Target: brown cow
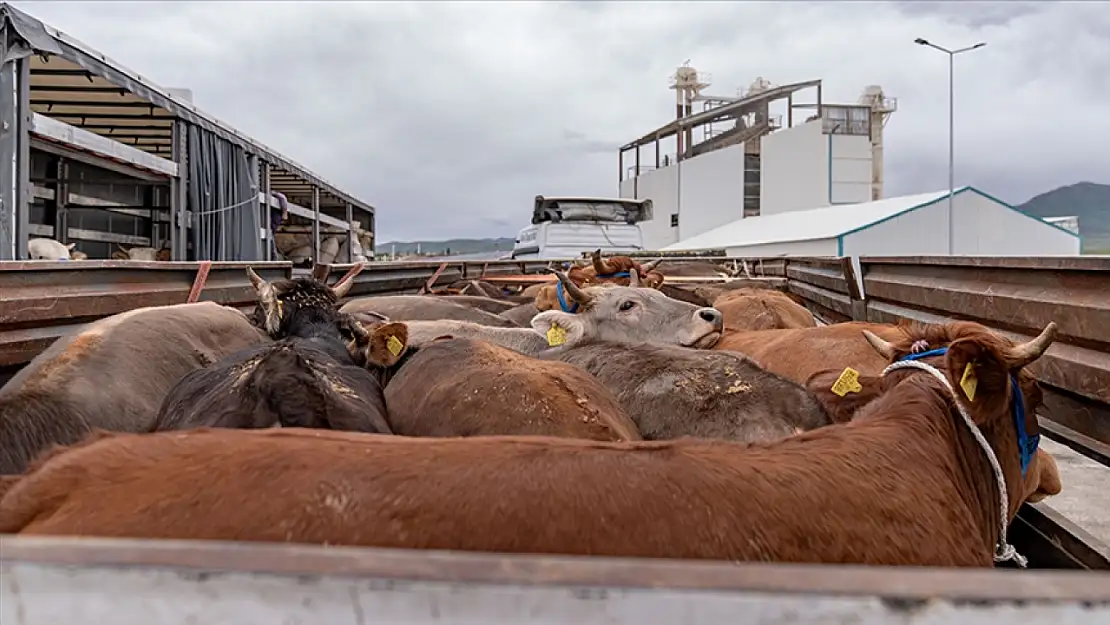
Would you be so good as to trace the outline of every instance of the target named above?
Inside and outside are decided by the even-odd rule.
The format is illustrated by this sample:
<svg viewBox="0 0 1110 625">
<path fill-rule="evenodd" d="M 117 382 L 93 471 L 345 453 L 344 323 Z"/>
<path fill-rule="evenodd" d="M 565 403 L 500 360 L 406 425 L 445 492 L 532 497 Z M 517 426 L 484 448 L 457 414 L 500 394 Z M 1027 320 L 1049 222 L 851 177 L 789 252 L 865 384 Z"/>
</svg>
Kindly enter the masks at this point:
<svg viewBox="0 0 1110 625">
<path fill-rule="evenodd" d="M 70 448 L 45 459 L 8 489 L 0 503 L 0 533 L 264 541 L 497 552 L 884 565 L 990 567 L 1006 521 L 1015 516 L 1024 489 L 1011 402 L 1022 401 L 1029 431 L 1035 433 L 1039 387 L 1022 368 L 1043 354 L 1055 334 L 1054 323 L 1029 344 L 1015 345 L 974 323 L 922 328 L 910 337 L 949 347 L 947 355 L 925 361 L 941 370 L 944 382 L 917 368 L 894 371 L 884 379 L 885 393 L 854 420 L 761 444 L 690 439 L 662 442 L 614 443 L 543 437 L 486 437 L 425 439 L 310 430 L 200 430 L 142 435 L 113 435 Z M 973 399 L 956 390 L 972 364 L 977 383 Z M 956 409 L 963 407 L 989 447 L 983 450 Z M 1018 375 L 1021 397 L 1011 393 L 1010 375 Z M 996 457 L 1004 480 L 998 481 L 988 458 Z M 893 349 L 906 354 L 911 344 L 901 341 Z"/>
<path fill-rule="evenodd" d="M 847 390 L 838 388 L 844 395 L 833 391 L 837 381 L 845 374 L 843 369 L 829 369 L 817 373 L 810 377 L 806 387 L 821 403 L 832 420 L 837 423 L 844 423 L 849 421 L 863 408 L 881 396 L 883 388 L 883 380 L 882 376 L 860 375 L 854 379 L 858 382 L 858 388 Z M 1061 477 L 1056 463 L 1053 457 L 1042 449 L 1038 448 L 1031 463 L 1025 483 L 1024 501 L 1037 502 L 1060 493 L 1062 489 Z"/>
<path fill-rule="evenodd" d="M 539 355 L 541 359 L 561 361 L 581 367 L 601 381 L 614 393 L 631 416 L 645 439 L 659 440 L 690 436 L 746 441 L 768 440 L 827 425 L 831 422 L 816 398 L 799 385 L 762 369 L 742 354 L 691 349 L 674 346 L 641 344 L 586 343 L 565 349 L 554 349 Z"/>
<path fill-rule="evenodd" d="M 450 303 L 477 309 L 493 314 L 498 314 L 513 309 L 523 303 L 532 303 L 531 301 L 523 302 L 514 301 L 506 298 L 495 298 L 487 296 L 459 294 L 455 295 L 445 296 Z"/>
<path fill-rule="evenodd" d="M 508 328 L 520 326 L 510 320 L 490 312 L 455 302 L 458 296 L 451 297 L 411 295 L 394 295 L 392 296 L 376 296 L 357 298 L 346 303 L 340 308 L 341 312 L 352 313 L 376 312 L 396 321 L 432 321 L 445 320 L 464 321 L 488 326 Z"/>
<path fill-rule="evenodd" d="M 657 288 L 663 283 L 663 276 L 655 270 L 661 259 L 643 265 L 626 256 L 615 256 L 605 259 L 600 256 L 600 249 L 593 253 L 591 265 L 584 267 L 575 265 L 567 272 L 567 276 L 578 286 L 599 286 L 608 284 L 646 288 Z M 535 306 L 539 311 L 552 310 L 560 310 L 570 313 L 576 312 L 577 307 L 567 295 L 560 282 L 555 282 L 547 284 L 540 285 L 535 294 Z"/>
<path fill-rule="evenodd" d="M 142 308 L 106 317 L 55 341 L 0 389 L 0 474 L 21 473 L 33 457 L 50 445 L 75 443 L 94 429 L 133 432 L 149 431 L 164 398 L 182 376 L 215 362 L 236 351 L 269 341 L 241 311 L 210 302 Z"/>
<path fill-rule="evenodd" d="M 764 368 L 804 385 L 811 375 L 826 368 L 850 366 L 862 373 L 878 375 L 888 363 L 867 341 L 862 334 L 862 330 L 869 330 L 890 341 L 899 340 L 906 333 L 896 325 L 861 322 L 846 322 L 819 327 L 750 331 L 726 331 L 712 349 L 740 352 L 750 357 Z"/>
<path fill-rule="evenodd" d="M 726 331 L 746 331 L 817 327 L 816 321 L 812 313 L 803 306 L 799 305 L 783 292 L 771 289 L 741 288 L 723 294 L 714 301 L 713 306 L 722 312 Z"/>
<path fill-rule="evenodd" d="M 414 436 L 542 435 L 610 441 L 642 440 L 637 429 L 616 398 L 597 380 L 584 371 L 564 363 L 539 361 L 508 349 L 479 340 L 447 338 L 427 344 L 408 358 L 386 387 L 385 394 L 391 428 L 395 434 Z"/>
</svg>

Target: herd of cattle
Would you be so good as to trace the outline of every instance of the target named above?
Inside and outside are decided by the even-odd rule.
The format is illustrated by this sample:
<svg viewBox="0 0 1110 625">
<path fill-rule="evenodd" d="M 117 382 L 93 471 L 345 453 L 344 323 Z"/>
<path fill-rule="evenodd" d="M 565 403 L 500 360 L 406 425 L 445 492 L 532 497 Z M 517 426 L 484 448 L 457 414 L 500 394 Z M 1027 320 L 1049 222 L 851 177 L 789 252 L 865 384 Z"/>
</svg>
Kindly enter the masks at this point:
<svg viewBox="0 0 1110 625">
<path fill-rule="evenodd" d="M 763 288 L 681 287 L 668 284 L 658 265 L 596 256 L 517 296 L 478 280 L 461 285 L 466 294 L 346 297 L 358 268 L 330 287 L 318 275 L 269 283 L 247 269 L 259 299 L 252 315 L 210 302 L 137 309 L 102 319 L 56 341 L 0 389 L 0 533 L 261 541 L 503 552 L 896 565 L 983 566 L 1019 557 L 1006 542 L 1006 527 L 1021 504 L 1061 492 L 1053 457 L 1037 448 L 1040 388 L 1025 368 L 1049 349 L 1056 325 L 1020 345 L 970 321 L 941 325 L 821 324 L 787 293 Z"/>
</svg>

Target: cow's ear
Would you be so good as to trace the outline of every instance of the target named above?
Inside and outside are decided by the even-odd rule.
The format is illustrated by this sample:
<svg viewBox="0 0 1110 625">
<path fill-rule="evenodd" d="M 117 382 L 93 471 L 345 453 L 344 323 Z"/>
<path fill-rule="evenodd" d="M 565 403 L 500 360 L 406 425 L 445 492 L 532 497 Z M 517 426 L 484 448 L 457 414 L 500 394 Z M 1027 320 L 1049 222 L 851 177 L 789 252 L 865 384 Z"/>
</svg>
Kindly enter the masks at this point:
<svg viewBox="0 0 1110 625">
<path fill-rule="evenodd" d="M 575 314 L 566 313 L 559 311 L 549 310 L 540 313 L 532 318 L 531 325 L 534 330 L 546 339 L 550 347 L 557 347 L 573 345 L 580 342 L 585 332 L 585 325 L 579 316 Z"/>
<path fill-rule="evenodd" d="M 369 364 L 385 367 L 393 366 L 397 363 L 408 348 L 408 328 L 401 322 L 388 322 L 376 326 L 369 330 L 371 337 L 367 360 Z"/>
<path fill-rule="evenodd" d="M 850 421 L 858 411 L 880 396 L 882 389 L 882 378 L 876 376 L 862 375 L 850 366 L 843 369 L 826 369 L 813 374 L 804 385 L 816 398 L 834 423 L 842 423 Z"/>
<path fill-rule="evenodd" d="M 66 245 L 67 250 L 73 251 L 72 250 L 75 248 L 76 244 L 77 243 L 71 243 Z"/>
<path fill-rule="evenodd" d="M 641 278 L 641 286 L 649 288 L 657 289 L 664 283 L 664 275 L 658 272 L 652 271 Z"/>
<path fill-rule="evenodd" d="M 539 311 L 557 310 L 560 308 L 557 297 L 557 283 L 546 284 L 536 291 L 534 304 Z"/>
<path fill-rule="evenodd" d="M 976 338 L 962 338 L 949 345 L 946 358 L 947 375 L 955 391 L 956 397 L 968 410 L 973 420 L 979 425 L 984 425 L 1007 414 L 1009 405 L 1010 379 L 1003 357 L 989 344 Z"/>
</svg>

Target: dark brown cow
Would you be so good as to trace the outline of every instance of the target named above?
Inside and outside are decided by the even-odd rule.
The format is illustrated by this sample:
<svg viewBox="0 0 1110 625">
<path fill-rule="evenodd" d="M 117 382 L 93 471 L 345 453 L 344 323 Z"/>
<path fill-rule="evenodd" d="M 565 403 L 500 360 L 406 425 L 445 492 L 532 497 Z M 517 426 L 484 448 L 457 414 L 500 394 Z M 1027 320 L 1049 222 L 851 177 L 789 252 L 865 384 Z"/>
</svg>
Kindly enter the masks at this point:
<svg viewBox="0 0 1110 625">
<path fill-rule="evenodd" d="M 641 440 L 636 427 L 614 396 L 598 381 L 584 371 L 565 363 L 539 361 L 503 347 L 474 339 L 446 338 L 428 344 L 409 357 L 387 386 L 385 393 L 391 428 L 395 434 L 418 436 L 541 435 L 609 441 Z"/>
<path fill-rule="evenodd" d="M 311 427 L 383 433 L 389 432 L 383 395 L 384 369 L 397 363 L 407 339 L 407 328 L 401 323 L 373 323 L 368 330 L 351 316 L 337 311 L 338 295 L 324 283 L 308 277 L 271 285 L 247 269 L 260 297 L 259 307 L 266 317 L 276 309 L 282 340 L 241 350 L 214 364 L 187 374 L 165 398 L 152 430 L 175 430 L 209 426 L 234 428 Z M 267 297 L 281 292 L 282 300 Z"/>
<path fill-rule="evenodd" d="M 741 288 L 723 294 L 714 301 L 713 306 L 723 313 L 726 331 L 744 331 L 817 327 L 816 321 L 812 313 L 803 306 L 799 305 L 783 292 L 771 289 Z"/>
<path fill-rule="evenodd" d="M 725 331 L 713 350 L 735 351 L 747 355 L 764 368 L 804 385 L 811 375 L 826 368 L 850 366 L 863 374 L 878 375 L 888 363 L 863 337 L 862 330 L 869 330 L 890 341 L 899 340 L 906 332 L 895 325 L 860 322 L 847 322 L 830 325 L 806 328 L 748 331 Z"/>
<path fill-rule="evenodd" d="M 269 341 L 241 311 L 210 302 L 141 308 L 107 317 L 59 339 L 30 362 L 0 390 L 0 474 L 20 473 L 34 456 L 51 445 L 76 443 L 94 429 L 133 432 L 149 431 L 164 397 L 183 375 L 217 361 L 238 350 Z"/>
<path fill-rule="evenodd" d="M 580 367 L 600 380 L 614 393 L 631 416 L 645 439 L 659 440 L 690 436 L 746 441 L 770 440 L 826 425 L 831 422 L 816 398 L 799 385 L 762 369 L 741 354 L 690 349 L 674 346 L 639 344 L 588 343 L 541 353 L 539 358 L 566 362 Z"/>
<path fill-rule="evenodd" d="M 44 460 L 10 488 L 0 502 L 0 533 L 267 541 L 498 552 L 883 565 L 991 567 L 1002 522 L 1013 518 L 1026 492 L 1011 405 L 1021 401 L 1028 431 L 1035 434 L 1039 387 L 1022 369 L 1047 349 L 1055 326 L 1028 344 L 1014 345 L 977 324 L 961 323 L 921 329 L 908 337 L 948 346 L 948 354 L 925 361 L 941 370 L 944 382 L 916 368 L 894 371 L 884 379 L 884 394 L 853 420 L 765 443 L 739 443 L 686 438 L 667 442 L 612 443 L 543 437 L 487 437 L 428 439 L 308 430 L 195 430 L 185 433 L 117 434 L 68 449 Z M 987 457 L 956 409 L 963 406 L 997 459 L 1004 481 L 1000 484 Z M 968 364 L 973 365 L 977 383 L 973 401 L 958 390 Z M 1017 375 L 1022 395 L 1011 393 L 1010 375 Z M 899 342 L 893 349 L 907 354 L 911 343 Z"/>
<path fill-rule="evenodd" d="M 396 295 L 394 296 L 376 296 L 353 299 L 340 308 L 340 312 L 351 313 L 375 312 L 397 321 L 436 321 L 441 320 L 464 321 L 494 327 L 521 327 L 510 320 L 493 313 L 455 302 L 458 296 L 445 297 L 441 296 Z"/>
</svg>

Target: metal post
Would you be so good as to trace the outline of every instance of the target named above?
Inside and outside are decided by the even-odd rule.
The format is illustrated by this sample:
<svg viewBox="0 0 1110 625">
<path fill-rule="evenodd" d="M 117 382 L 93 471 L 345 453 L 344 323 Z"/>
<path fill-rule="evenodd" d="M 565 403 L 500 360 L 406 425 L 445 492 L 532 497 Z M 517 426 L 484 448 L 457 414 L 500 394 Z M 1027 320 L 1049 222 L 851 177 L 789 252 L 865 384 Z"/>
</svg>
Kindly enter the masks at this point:
<svg viewBox="0 0 1110 625">
<path fill-rule="evenodd" d="M 54 238 L 64 244 L 69 244 L 68 227 L 68 208 L 69 186 L 68 159 L 59 156 L 53 159 L 53 170 L 56 180 L 52 185 L 54 196 L 53 206 Z"/>
<path fill-rule="evenodd" d="M 638 192 L 638 179 L 640 175 L 641 165 L 640 161 L 641 153 L 641 149 L 639 145 L 635 148 L 635 177 L 633 180 L 633 199 L 639 199 Z"/>
<path fill-rule="evenodd" d="M 273 257 L 276 249 L 276 233 L 271 228 L 271 204 L 272 200 L 271 179 L 271 167 L 268 162 L 262 161 L 260 174 L 261 178 L 262 199 L 260 212 L 262 216 L 262 222 L 267 232 L 267 243 L 263 256 L 265 260 L 270 261 L 277 260 Z"/>
<path fill-rule="evenodd" d="M 0 252 L 0 260 L 27 259 L 29 203 L 30 199 L 29 142 L 30 115 L 29 98 L 29 59 L 12 55 L 0 68 L 0 170 L 4 175 L 0 177 Z M 0 49 L 7 50 L 11 42 L 7 38 L 13 36 L 5 29 L 5 40 L 0 43 Z"/>
<path fill-rule="evenodd" d="M 30 67 L 31 57 L 24 57 L 18 61 L 15 72 L 17 79 L 16 153 L 15 186 L 16 211 L 15 230 L 15 249 L 16 259 L 28 258 L 29 230 L 29 216 L 32 192 L 32 186 L 30 180 L 30 128 L 32 124 L 32 113 L 30 105 Z"/>
<path fill-rule="evenodd" d="M 319 254 L 320 246 L 320 213 L 319 190 L 317 186 L 313 185 L 312 189 L 311 206 L 313 213 L 312 233 L 313 237 L 312 250 L 312 257 L 314 265 L 319 263 L 320 258 Z"/>
<path fill-rule="evenodd" d="M 188 139 L 187 127 L 184 122 L 175 120 L 172 126 L 172 145 L 171 149 L 172 159 L 178 166 L 178 175 L 171 180 L 170 218 L 171 259 L 175 261 L 188 261 L 188 228 L 187 213 L 189 178 L 189 168 L 187 143 Z"/>
<path fill-rule="evenodd" d="M 347 254 L 346 263 L 353 263 L 354 259 L 353 252 L 354 226 L 353 211 L 352 202 L 345 202 L 345 219 L 348 227 L 347 232 Z"/>
<path fill-rule="evenodd" d="M 250 189 L 253 196 L 254 201 L 247 205 L 255 210 L 256 215 L 262 215 L 260 197 L 261 181 L 260 160 L 257 154 L 252 153 L 248 155 L 248 169 L 251 181 Z M 267 218 L 260 221 L 260 228 L 254 235 L 259 238 L 261 244 L 258 257 L 244 260 L 266 260 L 266 252 L 265 250 L 269 248 L 270 236 L 268 235 L 269 223 Z M 263 231 L 267 231 L 267 236 L 262 236 Z"/>
<path fill-rule="evenodd" d="M 959 49 L 951 50 L 928 41 L 922 38 L 917 38 L 914 42 L 921 45 L 933 48 L 948 55 L 949 59 L 949 132 L 948 197 L 947 207 L 948 237 L 948 243 L 947 247 L 949 256 L 954 254 L 954 117 L 954 57 L 958 54 L 980 48 L 987 44 L 979 43 Z"/>
</svg>

